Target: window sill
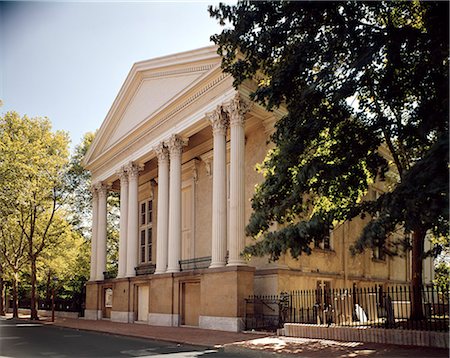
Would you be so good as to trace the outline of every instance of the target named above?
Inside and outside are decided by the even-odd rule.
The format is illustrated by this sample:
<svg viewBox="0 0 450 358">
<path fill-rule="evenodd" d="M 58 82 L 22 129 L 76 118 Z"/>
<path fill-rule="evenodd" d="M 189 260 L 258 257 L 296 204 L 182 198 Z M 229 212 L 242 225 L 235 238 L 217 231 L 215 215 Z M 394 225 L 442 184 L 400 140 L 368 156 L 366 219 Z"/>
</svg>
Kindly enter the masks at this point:
<svg viewBox="0 0 450 358">
<path fill-rule="evenodd" d="M 312 251 L 315 252 L 323 254 L 332 255 L 336 255 L 336 251 L 330 248 L 331 249 L 324 249 L 315 247 Z"/>
</svg>

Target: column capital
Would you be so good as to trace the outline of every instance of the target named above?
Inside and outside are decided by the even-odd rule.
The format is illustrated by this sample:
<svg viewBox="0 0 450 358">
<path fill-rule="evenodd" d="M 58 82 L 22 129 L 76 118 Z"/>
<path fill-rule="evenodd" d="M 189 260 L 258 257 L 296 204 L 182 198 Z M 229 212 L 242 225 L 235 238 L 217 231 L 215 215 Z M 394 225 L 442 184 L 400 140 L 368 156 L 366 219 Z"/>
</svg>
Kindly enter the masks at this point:
<svg viewBox="0 0 450 358">
<path fill-rule="evenodd" d="M 168 163 L 169 159 L 169 151 L 167 147 L 164 143 L 164 142 L 159 143 L 154 149 L 155 153 L 156 152 L 158 160 L 158 163 Z"/>
<path fill-rule="evenodd" d="M 118 170 L 117 170 L 116 174 L 117 174 L 122 185 L 123 184 L 128 183 L 128 173 L 125 166 L 123 166 Z"/>
<path fill-rule="evenodd" d="M 143 170 L 143 166 L 141 165 L 139 165 L 133 162 L 131 162 L 124 167 L 127 173 L 128 173 L 129 180 L 138 178 L 139 172 Z"/>
<path fill-rule="evenodd" d="M 222 135 L 225 135 L 229 124 L 229 120 L 227 116 L 223 113 L 223 109 L 222 106 L 216 106 L 218 107 L 214 110 L 205 114 L 212 127 L 213 133 L 214 134 L 218 133 Z"/>
<path fill-rule="evenodd" d="M 167 146 L 171 156 L 177 155 L 181 155 L 182 149 L 183 147 L 187 145 L 189 139 L 181 137 L 180 135 L 174 134 L 165 142 L 166 147 Z"/>
<path fill-rule="evenodd" d="M 97 188 L 98 183 L 95 183 L 90 185 L 89 190 L 91 193 L 93 198 L 97 198 L 98 197 L 98 193 Z"/>
<path fill-rule="evenodd" d="M 102 182 L 100 182 L 95 184 L 94 183 L 95 188 L 95 192 L 96 190 L 98 196 L 101 197 L 106 197 L 110 188 L 112 186 Z"/>
<path fill-rule="evenodd" d="M 224 104 L 223 107 L 224 111 L 228 114 L 231 126 L 238 125 L 243 127 L 245 118 L 244 117 L 245 113 L 249 111 L 251 107 L 251 104 L 247 102 L 242 99 L 239 93 L 237 93 L 232 100 Z"/>
</svg>

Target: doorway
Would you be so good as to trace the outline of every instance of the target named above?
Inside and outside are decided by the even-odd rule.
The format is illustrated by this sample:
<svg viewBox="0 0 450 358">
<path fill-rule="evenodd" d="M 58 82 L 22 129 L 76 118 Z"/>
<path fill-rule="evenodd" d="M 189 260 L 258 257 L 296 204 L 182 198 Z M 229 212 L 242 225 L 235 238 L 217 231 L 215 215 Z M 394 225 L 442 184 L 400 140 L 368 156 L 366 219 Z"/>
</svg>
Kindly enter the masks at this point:
<svg viewBox="0 0 450 358">
<path fill-rule="evenodd" d="M 181 289 L 181 325 L 192 326 L 198 326 L 199 324 L 200 304 L 201 300 L 200 295 L 200 282 L 183 282 Z"/>
<path fill-rule="evenodd" d="M 149 296 L 149 287 L 147 286 L 138 286 L 138 293 L 137 316 L 137 320 L 140 321 L 147 321 L 148 319 Z"/>
</svg>

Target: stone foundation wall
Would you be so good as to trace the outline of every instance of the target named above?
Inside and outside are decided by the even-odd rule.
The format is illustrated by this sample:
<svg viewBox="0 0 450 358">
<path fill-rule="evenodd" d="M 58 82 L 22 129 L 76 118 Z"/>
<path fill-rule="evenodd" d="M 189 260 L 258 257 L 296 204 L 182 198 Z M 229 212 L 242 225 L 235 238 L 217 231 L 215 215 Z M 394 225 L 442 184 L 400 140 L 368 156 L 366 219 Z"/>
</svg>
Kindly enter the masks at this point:
<svg viewBox="0 0 450 358">
<path fill-rule="evenodd" d="M 391 344 L 417 346 L 435 347 L 440 348 L 449 348 L 449 332 L 420 331 L 392 329 L 373 328 L 361 327 L 330 327 L 319 325 L 299 324 L 287 323 L 282 330 L 281 334 L 290 337 L 313 338 L 346 341 L 351 341 L 372 343 Z"/>
</svg>

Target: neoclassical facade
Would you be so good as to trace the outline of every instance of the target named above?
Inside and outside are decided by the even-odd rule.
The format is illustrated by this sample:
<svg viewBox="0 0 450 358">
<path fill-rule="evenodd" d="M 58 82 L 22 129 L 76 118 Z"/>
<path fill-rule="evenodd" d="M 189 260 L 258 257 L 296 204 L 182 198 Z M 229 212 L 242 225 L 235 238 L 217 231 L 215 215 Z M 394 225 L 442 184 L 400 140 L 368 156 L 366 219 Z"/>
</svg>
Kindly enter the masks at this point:
<svg viewBox="0 0 450 358">
<path fill-rule="evenodd" d="M 245 226 L 251 213 L 250 201 L 255 187 L 262 179 L 255 169 L 271 147 L 269 140 L 276 121 L 283 113 L 266 111 L 256 104 L 250 105 L 249 95 L 254 84 L 248 83 L 235 90 L 232 85 L 233 79 L 221 70 L 219 57 L 214 46 L 145 61 L 134 64 L 85 158 L 85 165 L 92 173 L 93 212 L 91 273 L 87 288 L 86 318 L 109 319 L 122 322 L 140 321 L 153 325 L 183 325 L 232 331 L 241 330 L 245 307 L 244 299 L 253 294 L 275 294 L 285 290 L 324 287 L 342 287 L 402 283 L 409 281 L 409 258 L 392 258 L 375 251 L 352 257 L 348 249 L 364 225 L 357 220 L 337 226 L 322 242 L 315 243 L 312 255 L 295 260 L 286 255 L 274 264 L 263 258 L 246 259 L 239 254 L 251 240 L 245 237 Z M 112 279 L 106 271 L 107 197 L 111 191 L 120 192 L 120 228 L 118 274 Z M 381 184 L 373 187 L 368 195 L 376 195 L 384 189 Z"/>
</svg>

